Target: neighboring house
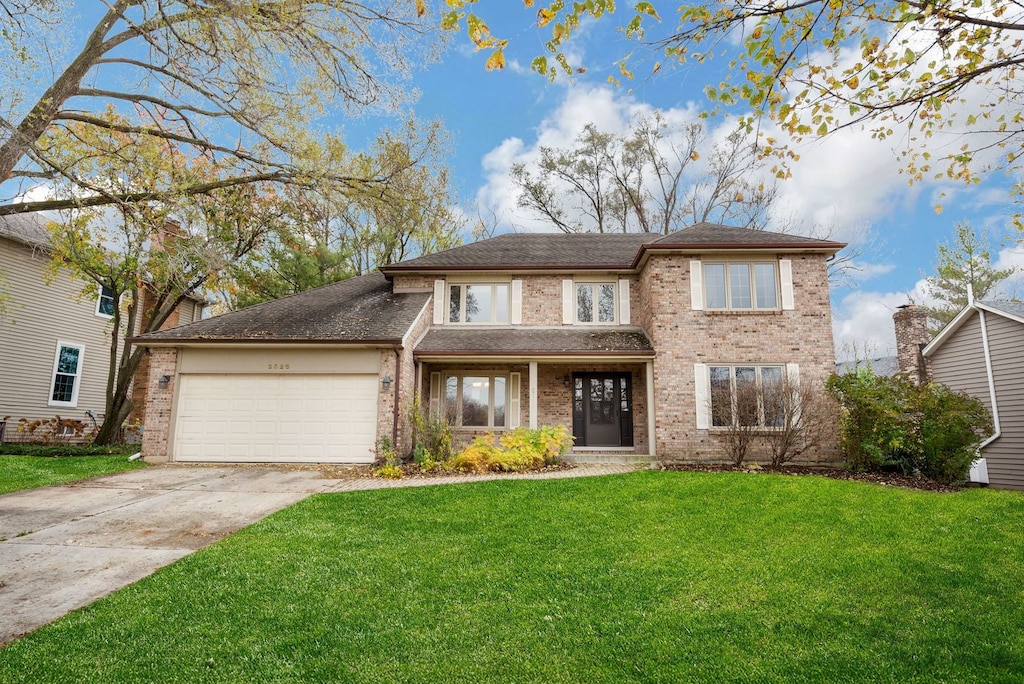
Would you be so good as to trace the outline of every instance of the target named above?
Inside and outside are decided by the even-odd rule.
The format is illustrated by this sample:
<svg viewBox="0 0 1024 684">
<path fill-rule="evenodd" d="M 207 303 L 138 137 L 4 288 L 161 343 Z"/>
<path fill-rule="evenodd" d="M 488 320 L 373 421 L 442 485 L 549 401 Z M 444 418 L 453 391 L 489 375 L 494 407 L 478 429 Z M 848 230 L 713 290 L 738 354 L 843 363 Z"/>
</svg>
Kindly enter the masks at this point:
<svg viewBox="0 0 1024 684">
<path fill-rule="evenodd" d="M 922 355 L 926 362 L 926 375 L 932 380 L 976 397 L 986 404 L 993 416 L 994 433 L 982 443 L 980 450 L 981 460 L 972 467 L 971 479 L 1007 489 L 1024 489 L 1024 362 L 1024 302 L 998 301 L 975 301 L 964 309 L 923 348 Z"/>
<path fill-rule="evenodd" d="M 576 438 L 572 459 L 723 460 L 722 431 L 733 419 L 732 405 L 711 407 L 712 388 L 733 392 L 737 383 L 771 383 L 784 378 L 818 383 L 835 369 L 826 265 L 842 243 L 701 223 L 666 236 L 647 234 L 508 234 L 389 266 L 375 273 L 140 338 L 151 350 L 150 399 L 142 451 L 149 460 L 371 463 L 378 438 L 386 435 L 404 450 L 411 448 L 408 416 L 415 399 L 434 416 L 448 416 L 461 438 L 523 426 L 567 424 Z M 832 462 L 839 459 L 835 443 L 806 458 Z"/>
<path fill-rule="evenodd" d="M 13 442 L 26 436 L 17 432 L 19 419 L 33 420 L 60 417 L 84 422 L 90 425 L 102 421 L 109 364 L 110 323 L 116 302 L 106 288 L 91 299 L 82 296 L 83 282 L 73 278 L 65 268 L 50 274 L 49 236 L 46 229 L 49 220 L 38 214 L 0 216 L 0 289 L 7 294 L 6 312 L 0 313 L 0 422 L 6 422 L 0 429 L 0 439 Z M 191 322 L 201 317 L 201 308 L 194 300 L 185 300 L 175 314 L 176 321 Z M 136 394 L 136 401 L 144 405 L 145 401 Z"/>
</svg>

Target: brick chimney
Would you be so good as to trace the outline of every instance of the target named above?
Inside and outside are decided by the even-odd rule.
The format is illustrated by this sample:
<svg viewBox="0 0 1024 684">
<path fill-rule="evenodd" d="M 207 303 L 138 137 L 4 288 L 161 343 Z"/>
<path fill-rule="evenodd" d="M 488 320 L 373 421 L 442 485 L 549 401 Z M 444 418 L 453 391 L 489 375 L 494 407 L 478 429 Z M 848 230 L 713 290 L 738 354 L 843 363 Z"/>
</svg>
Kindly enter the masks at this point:
<svg viewBox="0 0 1024 684">
<path fill-rule="evenodd" d="M 929 372 L 926 361 L 920 352 L 931 339 L 931 335 L 928 329 L 928 316 L 926 312 L 912 304 L 898 306 L 898 310 L 893 316 L 896 340 L 898 369 L 900 374 L 908 377 L 918 383 L 925 383 L 929 381 Z"/>
</svg>

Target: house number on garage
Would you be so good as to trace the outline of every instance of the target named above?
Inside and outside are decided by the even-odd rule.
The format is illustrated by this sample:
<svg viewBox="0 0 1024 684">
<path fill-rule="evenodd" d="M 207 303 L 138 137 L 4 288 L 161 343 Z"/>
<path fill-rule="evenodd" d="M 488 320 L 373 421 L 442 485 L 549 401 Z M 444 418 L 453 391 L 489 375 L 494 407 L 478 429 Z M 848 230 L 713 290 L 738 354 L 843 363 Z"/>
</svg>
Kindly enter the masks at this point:
<svg viewBox="0 0 1024 684">
<path fill-rule="evenodd" d="M 289 370 L 291 365 L 287 363 L 267 363 L 268 370 Z"/>
</svg>

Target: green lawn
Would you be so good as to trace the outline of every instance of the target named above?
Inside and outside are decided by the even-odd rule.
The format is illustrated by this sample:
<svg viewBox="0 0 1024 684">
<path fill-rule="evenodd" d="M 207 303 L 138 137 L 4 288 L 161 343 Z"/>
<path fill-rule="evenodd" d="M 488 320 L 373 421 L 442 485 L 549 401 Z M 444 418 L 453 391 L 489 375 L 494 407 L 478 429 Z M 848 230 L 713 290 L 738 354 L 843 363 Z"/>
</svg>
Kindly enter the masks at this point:
<svg viewBox="0 0 1024 684">
<path fill-rule="evenodd" d="M 625 476 L 555 481 L 513 481 L 315 496 L 0 650 L 0 682 L 665 682 L 1022 681 L 1024 671 L 1024 497 L 1018 493 L 972 490 L 951 494 L 915 492 L 820 478 L 720 473 L 641 472 Z"/>
<path fill-rule="evenodd" d="M 20 490 L 65 483 L 118 472 L 144 467 L 146 463 L 139 461 L 129 462 L 127 455 L 107 456 L 81 456 L 54 458 L 49 457 L 0 455 L 0 494 Z"/>
</svg>

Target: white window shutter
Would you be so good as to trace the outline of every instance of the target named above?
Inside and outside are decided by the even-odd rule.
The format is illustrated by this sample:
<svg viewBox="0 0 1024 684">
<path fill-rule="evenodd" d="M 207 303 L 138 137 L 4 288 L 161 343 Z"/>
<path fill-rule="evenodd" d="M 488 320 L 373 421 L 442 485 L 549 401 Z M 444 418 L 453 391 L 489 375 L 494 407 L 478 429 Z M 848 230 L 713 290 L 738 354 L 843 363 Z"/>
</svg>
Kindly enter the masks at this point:
<svg viewBox="0 0 1024 684">
<path fill-rule="evenodd" d="M 619 312 L 619 323 L 622 325 L 630 325 L 631 321 L 630 288 L 630 281 L 624 278 L 618 280 Z"/>
<path fill-rule="evenodd" d="M 799 369 L 799 365 L 795 363 L 787 363 L 786 368 L 787 380 L 792 399 L 792 404 L 794 411 L 794 415 L 791 421 L 793 425 L 799 425 L 802 407 L 800 404 L 800 394 L 798 390 L 800 384 Z"/>
<path fill-rule="evenodd" d="M 704 305 L 703 278 L 702 273 L 702 261 L 694 259 L 690 261 L 690 276 L 691 310 L 704 310 Z"/>
<path fill-rule="evenodd" d="M 563 324 L 568 325 L 572 324 L 574 319 L 574 313 L 575 305 L 573 293 L 573 281 L 570 279 L 563 279 L 562 284 L 563 305 L 562 310 Z"/>
<path fill-rule="evenodd" d="M 779 260 L 779 267 L 781 287 L 782 310 L 795 310 L 795 305 L 792 272 L 792 261 L 787 259 Z"/>
<path fill-rule="evenodd" d="M 441 377 L 441 373 L 433 371 L 430 375 L 429 400 L 429 418 L 436 419 L 440 417 L 441 409 L 441 392 L 442 388 Z"/>
<path fill-rule="evenodd" d="M 696 421 L 697 429 L 705 430 L 710 428 L 710 381 L 706 364 L 700 363 L 694 363 L 694 369 L 696 412 Z"/>
<path fill-rule="evenodd" d="M 515 429 L 521 425 L 521 402 L 520 398 L 521 390 L 521 373 L 517 372 L 509 373 L 509 389 L 510 393 L 509 404 L 509 429 Z"/>
<path fill-rule="evenodd" d="M 441 279 L 434 280 L 433 305 L 433 325 L 440 325 L 444 323 L 445 301 L 444 302 L 445 286 L 445 281 Z"/>
<path fill-rule="evenodd" d="M 511 282 L 511 302 L 510 323 L 513 325 L 520 325 L 522 322 L 522 299 L 523 281 L 520 279 L 513 279 Z"/>
<path fill-rule="evenodd" d="M 787 363 L 786 366 L 787 378 L 789 383 L 794 386 L 798 386 L 800 384 L 799 371 L 799 365 L 795 363 Z"/>
</svg>

